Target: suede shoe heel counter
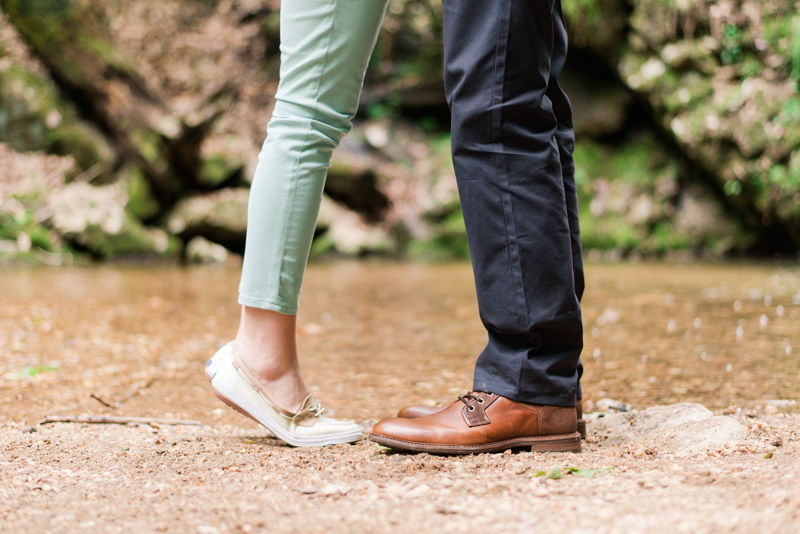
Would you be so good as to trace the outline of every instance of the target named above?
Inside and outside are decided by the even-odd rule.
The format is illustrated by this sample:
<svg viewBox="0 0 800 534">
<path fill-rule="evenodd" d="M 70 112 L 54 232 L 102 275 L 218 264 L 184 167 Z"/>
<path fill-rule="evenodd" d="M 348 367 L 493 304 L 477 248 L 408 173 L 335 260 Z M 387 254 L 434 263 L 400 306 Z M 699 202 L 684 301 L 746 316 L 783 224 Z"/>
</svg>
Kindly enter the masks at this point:
<svg viewBox="0 0 800 534">
<path fill-rule="evenodd" d="M 538 427 L 540 436 L 564 434 L 577 432 L 577 415 L 574 407 L 543 406 L 539 414 L 539 423 Z"/>
</svg>

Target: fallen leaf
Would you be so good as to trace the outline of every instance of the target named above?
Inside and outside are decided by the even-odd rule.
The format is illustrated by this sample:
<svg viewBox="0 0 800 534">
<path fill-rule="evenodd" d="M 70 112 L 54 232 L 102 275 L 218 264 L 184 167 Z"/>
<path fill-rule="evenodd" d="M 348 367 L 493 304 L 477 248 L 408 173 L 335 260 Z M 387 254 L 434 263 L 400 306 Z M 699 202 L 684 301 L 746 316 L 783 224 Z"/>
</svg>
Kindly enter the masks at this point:
<svg viewBox="0 0 800 534">
<path fill-rule="evenodd" d="M 536 471 L 535 474 L 528 476 L 535 477 L 545 476 L 547 478 L 555 480 L 559 479 L 564 475 L 559 465 L 556 465 L 545 471 Z"/>
<path fill-rule="evenodd" d="M 597 474 L 607 472 L 613 469 L 615 467 L 605 468 L 589 469 L 585 469 L 574 467 L 566 467 L 565 469 L 567 472 L 578 476 L 592 478 Z"/>
<path fill-rule="evenodd" d="M 18 373 L 18 377 L 32 377 L 45 372 L 57 371 L 58 367 L 51 366 L 47 365 L 40 365 L 38 366 L 32 366 L 26 367 Z"/>
</svg>

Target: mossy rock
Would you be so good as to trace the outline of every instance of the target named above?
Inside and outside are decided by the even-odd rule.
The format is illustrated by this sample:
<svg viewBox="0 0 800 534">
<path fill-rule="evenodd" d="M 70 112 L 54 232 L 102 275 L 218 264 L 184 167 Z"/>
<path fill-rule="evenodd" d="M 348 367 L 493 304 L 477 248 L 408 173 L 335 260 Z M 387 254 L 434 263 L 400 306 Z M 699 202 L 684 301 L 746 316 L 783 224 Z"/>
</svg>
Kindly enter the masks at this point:
<svg viewBox="0 0 800 534">
<path fill-rule="evenodd" d="M 126 209 L 140 220 L 148 220 L 157 215 L 160 211 L 160 207 L 152 192 L 150 183 L 142 171 L 139 167 L 129 167 L 122 170 L 117 176 L 117 181 L 124 185 L 128 200 L 127 199 Z"/>
<path fill-rule="evenodd" d="M 113 43 L 99 3 L 92 0 L 0 0 L 3 11 L 49 68 L 61 79 L 70 85 L 83 88 L 100 87 L 105 83 L 107 71 L 111 69 L 118 73 L 132 73 L 129 64 L 119 53 Z"/>
<path fill-rule="evenodd" d="M 745 250 L 753 244 L 753 233 L 746 230 L 740 221 L 730 215 L 718 197 L 714 195 L 709 187 L 701 185 L 686 185 L 678 154 L 667 149 L 651 134 L 632 135 L 620 145 L 603 145 L 584 140 L 577 144 L 575 151 L 576 171 L 581 217 L 581 236 L 584 249 L 636 251 L 645 254 L 663 254 L 672 250 L 687 250 L 714 256 Z"/>
<path fill-rule="evenodd" d="M 110 180 L 117 157 L 115 150 L 104 136 L 96 127 L 79 119 L 71 105 L 63 101 L 51 81 L 16 65 L 0 70 L 0 142 L 6 142 L 18 152 L 45 151 L 52 154 L 72 156 L 82 171 L 91 171 L 91 178 L 101 183 Z"/>
<path fill-rule="evenodd" d="M 48 145 L 48 130 L 61 124 L 64 111 L 59 105 L 57 93 L 54 86 L 31 72 L 21 67 L 13 65 L 0 71 L 0 141 L 8 143 L 11 147 L 20 152 L 44 150 Z"/>
<path fill-rule="evenodd" d="M 234 155 L 224 152 L 219 152 L 206 156 L 201 161 L 201 166 L 198 175 L 198 183 L 209 188 L 214 188 L 225 182 L 230 180 L 235 176 L 242 173 L 245 166 L 243 158 L 239 155 Z"/>
<path fill-rule="evenodd" d="M 167 226 L 171 232 L 180 236 L 186 243 L 196 236 L 201 236 L 213 242 L 220 244 L 233 251 L 239 253 L 243 253 L 247 223 L 247 210 L 249 198 L 249 188 L 229 188 L 206 194 L 185 198 L 178 202 L 169 214 L 167 220 Z"/>
<path fill-rule="evenodd" d="M 125 195 L 118 184 L 96 187 L 85 183 L 77 182 L 68 185 L 50 198 L 49 209 L 52 213 L 48 224 L 67 241 L 99 258 L 110 258 L 122 256 L 173 256 L 180 250 L 180 241 L 161 229 L 145 227 L 138 219 L 125 209 L 126 200 Z"/>
<path fill-rule="evenodd" d="M 49 132 L 47 151 L 57 155 L 72 156 L 78 165 L 94 183 L 107 183 L 113 180 L 113 172 L 117 159 L 117 155 L 115 150 L 106 138 L 97 128 L 90 124 L 82 121 L 74 121 L 62 125 Z"/>
</svg>

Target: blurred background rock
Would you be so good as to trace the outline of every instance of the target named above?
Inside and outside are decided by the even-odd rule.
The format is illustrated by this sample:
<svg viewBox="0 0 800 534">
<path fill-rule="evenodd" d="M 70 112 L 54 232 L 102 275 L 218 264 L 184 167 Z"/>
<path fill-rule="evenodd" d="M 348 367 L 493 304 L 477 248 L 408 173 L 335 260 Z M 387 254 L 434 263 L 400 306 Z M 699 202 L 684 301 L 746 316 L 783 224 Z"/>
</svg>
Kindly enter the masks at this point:
<svg viewBox="0 0 800 534">
<path fill-rule="evenodd" d="M 243 250 L 248 189 L 273 103 L 279 63 L 279 2 L 271 0 L 0 0 L 0 262 L 25 261 L 59 264 L 92 259 L 163 258 L 215 263 Z M 796 257 L 800 244 L 800 3 L 792 0 L 563 0 L 572 47 L 562 83 L 573 101 L 578 142 L 575 152 L 584 248 L 591 259 L 751 256 Z M 449 116 L 442 85 L 441 0 L 392 0 L 370 66 L 355 128 L 333 157 L 312 253 L 354 256 L 371 254 L 430 259 L 467 258 L 468 251 L 449 150 Z"/>
</svg>

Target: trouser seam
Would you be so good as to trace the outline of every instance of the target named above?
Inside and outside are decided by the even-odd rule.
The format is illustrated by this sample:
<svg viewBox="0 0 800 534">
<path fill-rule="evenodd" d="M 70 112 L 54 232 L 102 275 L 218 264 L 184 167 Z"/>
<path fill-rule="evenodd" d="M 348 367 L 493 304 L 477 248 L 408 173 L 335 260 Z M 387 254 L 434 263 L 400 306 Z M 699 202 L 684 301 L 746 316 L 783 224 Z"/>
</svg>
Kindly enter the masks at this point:
<svg viewBox="0 0 800 534">
<path fill-rule="evenodd" d="M 509 181 L 504 151 L 499 140 L 502 134 L 502 106 L 503 102 L 508 34 L 510 30 L 510 15 L 511 7 L 508 0 L 501 0 L 500 5 L 500 21 L 498 25 L 494 67 L 494 85 L 492 93 L 492 111 L 491 122 L 492 144 L 495 155 L 495 165 L 506 233 L 507 251 L 512 276 L 514 283 L 517 325 L 521 331 L 524 327 L 523 314 L 527 317 L 527 305 L 524 292 L 518 243 L 516 237 L 516 231 L 513 208 L 511 203 Z"/>
<path fill-rule="evenodd" d="M 335 4 L 326 36 L 327 42 L 325 55 L 319 69 L 319 74 L 316 78 L 316 89 L 313 101 L 313 107 L 312 120 L 310 120 L 304 136 L 299 155 L 296 160 L 294 168 L 292 172 L 292 182 L 290 195 L 289 212 L 291 213 L 296 209 L 297 195 L 296 196 L 297 185 L 299 178 L 299 168 L 304 156 L 307 152 L 305 148 L 308 142 L 309 136 L 313 128 L 313 120 L 318 120 L 319 104 L 319 97 L 321 89 L 321 78 L 326 69 L 330 53 L 330 49 L 333 41 L 332 37 L 333 33 L 334 21 L 340 5 L 339 1 L 335 0 Z M 284 271 L 289 223 L 291 216 L 285 216 L 281 236 L 281 240 L 283 247 L 278 275 L 277 293 L 276 296 L 280 300 L 283 283 L 281 279 Z"/>
</svg>

